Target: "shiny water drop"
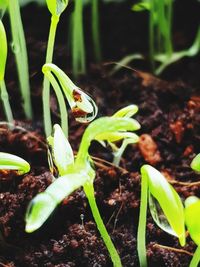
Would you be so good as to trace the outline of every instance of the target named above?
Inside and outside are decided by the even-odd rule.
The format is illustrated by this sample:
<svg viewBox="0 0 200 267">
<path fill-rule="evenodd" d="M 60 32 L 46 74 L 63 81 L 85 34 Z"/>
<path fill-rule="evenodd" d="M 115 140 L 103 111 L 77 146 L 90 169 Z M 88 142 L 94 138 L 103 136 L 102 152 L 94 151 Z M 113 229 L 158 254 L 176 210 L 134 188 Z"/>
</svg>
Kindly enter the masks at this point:
<svg viewBox="0 0 200 267">
<path fill-rule="evenodd" d="M 17 43 L 16 45 L 13 41 L 13 43 L 11 43 L 11 48 L 14 54 L 18 54 L 20 51 L 20 47 Z"/>
<path fill-rule="evenodd" d="M 74 99 L 76 105 L 72 108 L 72 112 L 76 120 L 77 121 L 81 123 L 88 123 L 92 121 L 96 116 L 98 112 L 98 109 L 95 103 L 90 96 L 82 92 L 81 90 L 77 89 L 73 91 L 73 95 Z"/>
<path fill-rule="evenodd" d="M 150 194 L 149 195 L 149 206 L 151 214 L 154 220 L 159 227 L 164 231 L 172 235 L 177 237 L 177 235 L 173 229 L 171 227 L 160 205 L 158 201 Z"/>
</svg>

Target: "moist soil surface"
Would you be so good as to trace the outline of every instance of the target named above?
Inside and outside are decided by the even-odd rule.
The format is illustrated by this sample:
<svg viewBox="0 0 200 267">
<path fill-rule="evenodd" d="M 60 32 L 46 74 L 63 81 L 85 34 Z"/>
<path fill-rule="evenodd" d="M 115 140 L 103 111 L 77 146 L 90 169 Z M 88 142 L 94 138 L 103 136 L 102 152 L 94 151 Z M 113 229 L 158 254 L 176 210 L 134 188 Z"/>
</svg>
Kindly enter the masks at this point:
<svg viewBox="0 0 200 267">
<path fill-rule="evenodd" d="M 77 83 L 82 89 L 91 94 L 99 108 L 99 116 L 111 115 L 120 108 L 130 104 L 138 104 L 139 111 L 135 118 L 141 123 L 140 140 L 137 145 L 129 145 L 125 152 L 118 168 L 112 165 L 112 152 L 109 147 L 103 148 L 97 143 L 92 144 L 90 152 L 94 157 L 96 173 L 95 184 L 96 199 L 104 222 L 120 255 L 123 266 L 139 266 L 136 245 L 136 240 L 140 200 L 140 177 L 139 170 L 143 163 L 150 164 L 160 170 L 179 193 L 183 200 L 190 195 L 200 196 L 200 176 L 192 171 L 190 167 L 191 160 L 200 151 L 200 96 L 198 91 L 200 63 L 199 58 L 180 61 L 164 73 L 162 79 L 156 78 L 147 72 L 128 69 L 123 69 L 118 73 L 112 76 L 108 75 L 112 65 L 108 64 L 99 66 L 94 64 L 88 65 L 88 74 L 81 77 Z M 52 181 L 52 175 L 49 170 L 47 160 L 47 148 L 42 130 L 41 86 L 42 82 L 41 67 L 44 61 L 49 18 L 48 12 L 31 4 L 23 10 L 23 15 L 31 64 L 30 71 L 32 87 L 32 96 L 35 114 L 34 122 L 30 122 L 23 120 L 20 98 L 18 94 L 16 77 L 13 58 L 9 58 L 7 79 L 12 105 L 16 115 L 16 126 L 11 130 L 6 123 L 0 122 L 0 150 L 21 156 L 31 163 L 31 173 L 20 177 L 14 172 L 1 171 L 0 176 L 1 180 L 0 189 L 0 266 L 44 266 L 71 267 L 86 266 L 90 267 L 105 266 L 112 266 L 107 250 L 100 236 L 91 213 L 87 200 L 81 188 L 63 201 L 49 219 L 39 230 L 32 234 L 25 234 L 24 229 L 25 224 L 24 219 L 27 206 L 31 199 L 38 193 L 43 191 Z M 108 8 L 101 7 L 105 12 L 102 20 L 103 30 L 107 29 L 104 38 L 104 52 L 107 62 L 119 59 L 123 55 L 132 51 L 131 46 L 136 49 L 141 46 L 142 52 L 147 50 L 147 46 L 144 41 L 146 29 L 142 33 L 138 33 L 138 28 L 135 19 L 139 23 L 146 18 L 131 13 L 127 15 L 128 4 L 108 5 Z M 178 239 L 166 233 L 159 229 L 148 213 L 147 226 L 147 253 L 149 266 L 165 266 L 188 267 L 196 246 L 188 235 L 185 247 L 180 247 Z M 55 50 L 55 62 L 70 74 L 67 63 L 69 59 L 64 41 L 68 39 L 66 30 L 66 38 L 58 31 L 58 40 Z M 85 125 L 77 124 L 70 113 L 70 130 L 69 139 L 75 152 L 77 151 Z M 178 6 L 181 1 L 177 1 L 177 12 L 181 13 L 179 22 L 176 23 L 177 35 L 180 31 L 180 20 L 186 37 L 186 41 L 178 37 L 177 48 L 191 43 L 196 27 L 195 25 L 190 32 L 182 17 L 184 13 Z M 194 0 L 190 6 L 186 0 L 180 3 L 189 11 L 194 13 L 192 24 L 199 22 L 195 16 L 199 7 Z M 54 121 L 59 122 L 59 115 L 54 95 L 52 95 L 51 104 Z M 122 22 L 128 25 L 134 25 L 130 29 L 132 36 L 139 34 L 140 38 L 130 39 L 129 32 L 124 31 Z M 117 34 L 113 31 L 113 40 L 117 43 L 112 50 L 109 29 L 115 26 L 118 30 Z M 148 66 L 143 63 L 136 63 L 138 67 L 148 70 Z M 30 13 L 36 15 L 31 21 Z M 65 25 L 66 21 L 62 19 L 61 26 Z M 88 58 L 92 58 L 92 53 L 88 52 Z M 108 16 L 112 9 L 113 16 Z M 46 24 L 41 27 L 41 20 Z M 66 55 L 66 62 L 62 60 Z"/>
</svg>

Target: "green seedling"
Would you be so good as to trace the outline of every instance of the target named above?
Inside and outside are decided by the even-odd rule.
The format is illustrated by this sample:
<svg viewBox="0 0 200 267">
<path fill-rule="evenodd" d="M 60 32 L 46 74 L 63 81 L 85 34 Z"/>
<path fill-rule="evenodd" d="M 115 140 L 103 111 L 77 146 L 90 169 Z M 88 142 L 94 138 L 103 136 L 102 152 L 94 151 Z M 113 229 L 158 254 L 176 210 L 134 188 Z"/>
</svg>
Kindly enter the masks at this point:
<svg viewBox="0 0 200 267">
<path fill-rule="evenodd" d="M 30 91 L 29 77 L 28 60 L 26 45 L 24 33 L 23 28 L 20 11 L 20 8 L 18 0 L 8 0 L 7 3 L 7 8 L 9 13 L 11 28 L 12 37 L 13 41 L 12 42 L 12 49 L 15 55 L 16 62 L 17 66 L 18 76 L 19 80 L 22 99 L 22 102 L 25 114 L 28 119 L 32 119 L 32 109 Z"/>
<path fill-rule="evenodd" d="M 81 74 L 85 74 L 86 72 L 85 46 L 84 41 L 83 19 L 83 1 L 81 0 L 75 0 L 74 3 L 75 6 L 72 15 L 72 22 L 71 24 L 72 28 L 71 33 L 72 31 L 72 65 L 74 77 L 76 78 Z"/>
<path fill-rule="evenodd" d="M 124 135 L 123 140 L 119 148 L 115 143 L 117 141 L 117 135 L 112 133 L 113 137 L 111 136 L 110 135 L 110 140 L 108 143 L 111 147 L 113 151 L 113 164 L 116 164 L 114 165 L 119 166 L 120 161 L 123 154 L 126 148 L 129 144 L 133 144 L 138 142 L 139 141 L 139 137 L 134 133 L 126 132 Z M 135 105 L 130 105 L 126 107 L 121 109 L 112 116 L 113 117 L 120 118 L 125 117 L 130 118 L 138 112 L 138 107 Z M 100 140 L 104 140 L 104 136 L 100 136 L 99 139 Z M 105 142 L 101 141 L 101 145 L 106 146 Z M 120 136 L 121 138 L 121 133 Z"/>
<path fill-rule="evenodd" d="M 66 98 L 68 102 L 76 121 L 83 123 L 87 123 L 93 120 L 97 116 L 98 109 L 95 103 L 91 98 L 91 97 L 86 94 L 77 87 L 62 70 L 55 65 L 50 63 L 44 65 L 42 69 L 46 79 L 50 82 L 55 92 L 57 97 L 61 115 L 61 124 L 66 136 L 68 136 L 68 121 L 67 116 L 68 118 L 65 100 Z M 44 107 L 49 110 L 44 110 L 44 121 L 45 131 L 48 137 L 49 126 L 48 124 L 50 119 L 45 115 L 50 114 L 50 106 L 48 100 L 50 99 L 46 98 L 45 99 L 46 93 L 45 91 L 43 94 L 43 102 Z M 45 86 L 43 90 L 49 90 Z M 52 125 L 52 123 L 49 124 Z"/>
<path fill-rule="evenodd" d="M 100 33 L 99 35 L 100 30 L 99 13 L 99 0 L 91 0 L 91 4 L 92 14 L 91 18 L 92 34 L 93 45 L 94 53 L 95 58 L 97 62 L 100 62 L 102 58 L 101 52 L 100 39 Z"/>
<path fill-rule="evenodd" d="M 150 58 L 153 71 L 155 68 L 155 56 L 162 53 L 163 54 L 168 58 L 170 58 L 173 52 L 172 38 L 171 34 L 172 30 L 172 22 L 173 4 L 173 0 L 164 0 L 162 1 L 158 0 L 154 0 L 150 1 L 148 0 L 144 0 L 133 6 L 133 10 L 136 11 L 148 10 L 149 12 L 149 42 Z"/>
<path fill-rule="evenodd" d="M 46 63 L 51 63 L 53 59 L 53 52 L 54 48 L 55 38 L 57 27 L 60 17 L 60 16 L 66 8 L 68 4 L 68 0 L 46 0 L 47 6 L 51 14 L 51 22 L 48 41 L 47 47 L 46 58 Z M 50 84 L 48 79 L 45 75 L 44 77 L 43 84 L 43 100 L 45 99 L 45 101 L 43 101 L 43 106 L 44 117 L 47 122 L 45 126 L 46 126 L 45 131 L 47 137 L 51 134 L 52 129 L 51 116 L 49 107 L 50 99 Z"/>
<path fill-rule="evenodd" d="M 66 197 L 81 186 L 83 187 L 90 206 L 91 210 L 99 231 L 110 254 L 114 266 L 122 266 L 119 256 L 106 229 L 100 214 L 96 203 L 93 182 L 94 184 L 95 173 L 92 160 L 89 154 L 89 148 L 93 140 L 111 142 L 114 140 L 121 140 L 124 138 L 124 134 L 130 131 L 134 131 L 140 128 L 140 126 L 138 122 L 131 118 L 123 117 L 103 117 L 92 122 L 86 129 L 83 135 L 81 143 L 75 161 L 71 149 L 66 150 L 69 145 L 64 136 L 59 129 L 59 126 L 55 126 L 54 131 L 54 136 L 49 139 L 50 140 L 51 150 L 54 150 L 54 154 L 50 159 L 51 164 L 50 167 L 55 177 L 55 169 L 58 174 L 58 178 L 42 193 L 38 194 L 31 202 L 29 205 L 26 216 L 26 232 L 32 232 L 38 229 L 47 219 L 60 202 Z M 65 149 L 60 150 L 64 155 L 57 153 L 62 145 Z M 54 162 L 54 166 L 52 168 L 52 161 Z M 59 138 L 59 140 L 55 140 L 55 138 Z"/>
<path fill-rule="evenodd" d="M 199 26 L 196 37 L 192 45 L 189 49 L 186 49 L 181 51 L 173 52 L 170 57 L 165 54 L 161 54 L 155 55 L 155 60 L 160 63 L 159 67 L 157 69 L 156 67 L 155 73 L 156 75 L 160 75 L 168 66 L 180 60 L 185 57 L 193 57 L 197 55 L 199 53 L 200 49 L 200 28 Z"/>
<path fill-rule="evenodd" d="M 28 162 L 23 159 L 19 157 L 8 153 L 0 152 L 0 169 L 3 170 L 12 170 L 16 171 L 19 175 L 22 175 L 29 172 L 30 170 L 30 166 Z"/>
<path fill-rule="evenodd" d="M 0 83 L 1 97 L 3 104 L 6 117 L 8 122 L 11 123 L 13 122 L 13 117 L 11 107 L 9 102 L 9 98 L 6 87 L 4 78 L 5 74 L 6 63 L 7 59 L 7 42 L 6 33 L 2 22 L 0 19 L 0 45 L 1 43 L 0 50 Z"/>
<path fill-rule="evenodd" d="M 147 203 L 149 202 L 149 206 L 151 214 L 154 220 L 159 227 L 166 232 L 175 236 L 178 237 L 181 246 L 185 246 L 185 239 L 184 216 L 184 209 L 180 198 L 177 193 L 174 189 L 167 181 L 163 175 L 156 169 L 149 165 L 143 165 L 141 169 L 141 199 L 139 221 L 137 239 L 138 240 L 137 247 L 139 257 L 140 267 L 147 267 L 146 246 L 146 240 L 145 242 L 146 234 Z"/>
<path fill-rule="evenodd" d="M 189 196 L 185 201 L 185 222 L 188 229 L 190 235 L 194 242 L 197 244 L 197 248 L 191 261 L 189 267 L 197 267 L 200 261 L 200 225 L 199 221 L 200 205 L 200 199 L 194 196 Z"/>
</svg>

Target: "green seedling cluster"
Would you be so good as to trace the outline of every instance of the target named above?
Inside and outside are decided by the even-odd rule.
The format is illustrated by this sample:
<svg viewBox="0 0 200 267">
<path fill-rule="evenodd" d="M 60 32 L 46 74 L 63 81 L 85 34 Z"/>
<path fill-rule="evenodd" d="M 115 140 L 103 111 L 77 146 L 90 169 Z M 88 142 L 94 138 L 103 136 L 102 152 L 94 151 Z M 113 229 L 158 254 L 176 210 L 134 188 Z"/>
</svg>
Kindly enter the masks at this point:
<svg viewBox="0 0 200 267">
<path fill-rule="evenodd" d="M 62 200 L 80 187 L 83 187 L 85 193 L 89 203 L 94 218 L 102 238 L 110 254 L 114 266 L 122 266 L 118 253 L 105 227 L 96 203 L 93 182 L 94 184 L 95 172 L 93 166 L 93 162 L 89 154 L 89 148 L 92 141 L 95 140 L 99 142 L 104 141 L 111 143 L 122 140 L 128 137 L 125 135 L 140 128 L 139 122 L 129 117 L 131 113 L 130 108 L 128 112 L 124 110 L 115 114 L 114 116 L 100 118 L 90 123 L 83 135 L 82 139 L 76 158 L 74 158 L 72 150 L 64 134 L 58 125 L 54 125 L 54 134 L 48 138 L 50 149 L 49 157 L 50 169 L 55 177 L 58 177 L 44 192 L 39 194 L 33 199 L 29 205 L 26 216 L 26 232 L 32 232 L 38 229 L 47 219 L 53 211 Z"/>
<path fill-rule="evenodd" d="M 30 171 L 30 167 L 29 163 L 20 157 L 16 156 L 12 154 L 1 152 L 0 153 L 0 170 L 11 170 L 15 171 L 20 175 L 22 175 L 28 173 Z"/>
</svg>

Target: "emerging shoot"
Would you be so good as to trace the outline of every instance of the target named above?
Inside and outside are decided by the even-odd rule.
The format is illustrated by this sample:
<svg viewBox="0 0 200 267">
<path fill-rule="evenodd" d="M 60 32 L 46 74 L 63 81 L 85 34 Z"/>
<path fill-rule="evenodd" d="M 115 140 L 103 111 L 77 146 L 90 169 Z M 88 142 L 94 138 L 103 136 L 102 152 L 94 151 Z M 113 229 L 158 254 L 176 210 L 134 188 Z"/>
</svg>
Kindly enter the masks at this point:
<svg viewBox="0 0 200 267">
<path fill-rule="evenodd" d="M 9 98 L 6 87 L 4 78 L 5 74 L 6 63 L 7 59 L 7 40 L 5 30 L 2 21 L 0 20 L 0 60 L 0 85 L 1 95 L 1 99 L 3 103 L 5 114 L 8 122 L 11 123 L 13 122 L 13 117 L 11 107 L 9 102 Z"/>
<path fill-rule="evenodd" d="M 66 8 L 68 4 L 68 0 L 46 0 L 47 6 L 51 14 L 51 22 L 49 35 L 47 47 L 46 58 L 46 62 L 44 63 L 52 63 L 55 38 L 57 27 L 57 25 L 59 21 L 60 16 L 62 13 Z M 49 107 L 50 99 L 50 84 L 48 79 L 45 75 L 44 77 L 43 84 L 43 100 L 45 99 L 45 101 L 43 101 L 43 108 L 44 117 L 47 122 L 45 125 L 45 130 L 46 136 L 50 136 L 52 129 L 51 116 Z"/>
<path fill-rule="evenodd" d="M 72 16 L 72 49 L 72 65 L 74 77 L 76 78 L 81 74 L 85 74 L 86 70 L 85 53 L 84 35 L 83 26 L 83 0 L 75 0 L 74 3 L 75 7 Z"/>
<path fill-rule="evenodd" d="M 184 211 L 182 203 L 180 198 L 174 188 L 170 185 L 162 174 L 150 165 L 143 165 L 141 169 L 141 199 L 138 232 L 137 236 L 138 240 L 137 248 L 141 267 L 147 267 L 146 246 L 146 228 L 147 206 L 148 201 L 151 214 L 154 220 L 159 227 L 166 232 L 175 236 L 179 238 L 180 245 L 185 246 L 185 239 L 184 216 Z"/>
<path fill-rule="evenodd" d="M 13 41 L 12 44 L 12 49 L 15 55 L 19 80 L 22 99 L 23 106 L 25 114 L 28 119 L 32 119 L 32 108 L 31 104 L 30 87 L 29 80 L 28 59 L 27 52 L 24 33 L 23 28 L 20 11 L 19 1 L 17 0 L 9 0 L 8 3 L 8 9 L 10 18 L 12 37 Z"/>
</svg>

